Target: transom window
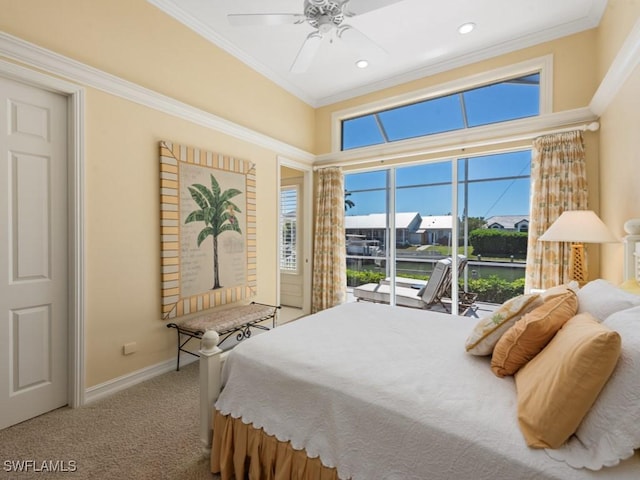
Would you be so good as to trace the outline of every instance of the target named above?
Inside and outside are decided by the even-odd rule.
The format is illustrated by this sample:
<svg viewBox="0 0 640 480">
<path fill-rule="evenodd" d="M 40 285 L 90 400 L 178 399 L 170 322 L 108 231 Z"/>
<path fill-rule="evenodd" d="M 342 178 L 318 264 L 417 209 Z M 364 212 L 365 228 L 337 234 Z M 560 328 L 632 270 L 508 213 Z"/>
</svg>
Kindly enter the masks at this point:
<svg viewBox="0 0 640 480">
<path fill-rule="evenodd" d="M 486 85 L 375 112 L 341 121 L 341 150 L 347 150 L 362 147 L 381 144 L 496 123 L 540 115 L 540 73 L 538 72 Z"/>
</svg>

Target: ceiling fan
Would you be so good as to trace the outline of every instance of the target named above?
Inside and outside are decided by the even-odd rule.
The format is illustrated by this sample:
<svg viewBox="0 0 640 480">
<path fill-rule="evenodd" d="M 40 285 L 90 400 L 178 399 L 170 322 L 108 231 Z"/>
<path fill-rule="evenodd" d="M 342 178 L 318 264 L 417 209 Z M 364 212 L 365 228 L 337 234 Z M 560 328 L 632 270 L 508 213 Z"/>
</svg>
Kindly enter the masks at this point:
<svg viewBox="0 0 640 480">
<path fill-rule="evenodd" d="M 298 52 L 290 68 L 292 73 L 303 73 L 309 68 L 322 43 L 324 37 L 334 33 L 336 38 L 346 42 L 359 51 L 372 48 L 381 51 L 385 50 L 352 26 L 344 23 L 345 19 L 369 12 L 398 2 L 403 0 L 303 0 L 303 13 L 268 13 L 246 14 L 231 14 L 227 16 L 229 23 L 234 26 L 247 26 L 266 25 L 273 26 L 289 24 L 300 24 L 307 23 L 315 29 L 306 38 Z"/>
</svg>

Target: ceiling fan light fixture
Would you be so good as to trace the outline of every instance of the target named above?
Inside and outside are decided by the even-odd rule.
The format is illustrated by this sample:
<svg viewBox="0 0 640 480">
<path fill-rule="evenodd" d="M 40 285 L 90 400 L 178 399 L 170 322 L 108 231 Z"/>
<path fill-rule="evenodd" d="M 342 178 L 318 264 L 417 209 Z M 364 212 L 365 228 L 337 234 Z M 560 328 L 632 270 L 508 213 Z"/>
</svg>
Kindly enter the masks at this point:
<svg viewBox="0 0 640 480">
<path fill-rule="evenodd" d="M 327 15 L 323 15 L 317 19 L 317 24 L 316 28 L 321 32 L 324 33 L 328 33 L 335 25 L 333 22 L 332 18 Z"/>
<path fill-rule="evenodd" d="M 463 24 L 458 27 L 458 32 L 461 34 L 467 34 L 474 30 L 476 25 L 472 22 L 468 22 Z"/>
<path fill-rule="evenodd" d="M 306 20 L 312 27 L 320 30 L 325 34 L 333 28 L 341 25 L 344 19 L 344 14 L 342 11 L 342 5 L 334 1 L 327 0 L 318 4 L 313 3 L 309 0 L 305 0 L 305 6 L 304 13 Z"/>
<path fill-rule="evenodd" d="M 310 67 L 323 41 L 323 37 L 329 39 L 327 43 L 332 44 L 337 38 L 349 44 L 352 49 L 361 52 L 366 51 L 374 55 L 389 54 L 386 50 L 358 29 L 344 23 L 345 17 L 351 17 L 379 9 L 399 2 L 404 0 L 297 0 L 303 3 L 303 13 L 270 13 L 228 14 L 227 17 L 230 24 L 234 26 L 294 25 L 306 23 L 314 29 L 303 42 L 289 70 L 293 74 L 304 73 Z M 368 61 L 362 59 L 357 64 L 359 69 L 368 67 Z"/>
</svg>

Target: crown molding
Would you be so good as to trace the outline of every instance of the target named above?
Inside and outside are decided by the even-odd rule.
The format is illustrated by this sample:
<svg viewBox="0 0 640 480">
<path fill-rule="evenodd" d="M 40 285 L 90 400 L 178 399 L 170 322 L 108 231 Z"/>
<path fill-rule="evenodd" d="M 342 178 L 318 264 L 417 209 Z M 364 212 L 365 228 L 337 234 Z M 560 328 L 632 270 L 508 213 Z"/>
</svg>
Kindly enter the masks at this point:
<svg viewBox="0 0 640 480">
<path fill-rule="evenodd" d="M 310 163 L 316 159 L 314 155 L 289 144 L 260 133 L 170 97 L 54 52 L 3 32 L 0 32 L 0 55 L 26 65 L 69 80 L 73 82 L 94 88 L 130 101 L 220 132 L 246 142 Z"/>
<path fill-rule="evenodd" d="M 615 97 L 617 93 L 634 70 L 640 63 L 640 19 L 638 19 L 617 54 L 591 101 L 589 107 L 596 115 L 601 116 Z"/>
</svg>

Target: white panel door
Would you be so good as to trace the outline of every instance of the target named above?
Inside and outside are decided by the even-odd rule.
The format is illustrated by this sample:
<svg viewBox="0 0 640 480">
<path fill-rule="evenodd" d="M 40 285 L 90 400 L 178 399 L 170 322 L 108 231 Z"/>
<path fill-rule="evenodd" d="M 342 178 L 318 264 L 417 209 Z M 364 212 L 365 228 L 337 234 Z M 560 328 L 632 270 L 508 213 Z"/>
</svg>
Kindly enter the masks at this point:
<svg viewBox="0 0 640 480">
<path fill-rule="evenodd" d="M 63 96 L 0 77 L 0 428 L 4 428 L 67 404 L 68 336 L 67 205 L 67 101 Z"/>
</svg>

